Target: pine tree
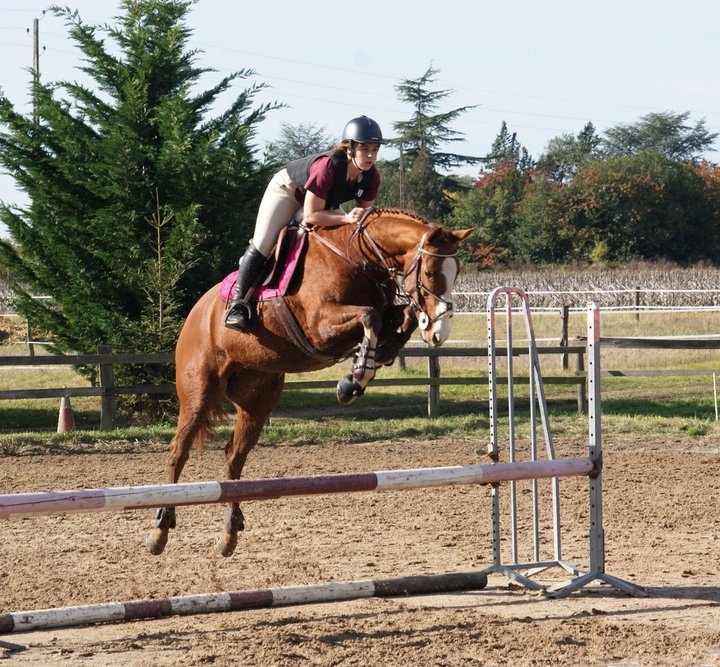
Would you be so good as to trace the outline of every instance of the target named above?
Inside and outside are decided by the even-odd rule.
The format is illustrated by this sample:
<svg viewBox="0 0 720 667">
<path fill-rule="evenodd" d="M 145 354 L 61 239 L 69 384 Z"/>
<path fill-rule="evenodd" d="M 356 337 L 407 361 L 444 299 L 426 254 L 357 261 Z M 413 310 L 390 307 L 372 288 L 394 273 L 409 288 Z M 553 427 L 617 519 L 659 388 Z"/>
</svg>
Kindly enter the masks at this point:
<svg viewBox="0 0 720 667">
<path fill-rule="evenodd" d="M 431 207 L 425 205 L 417 213 L 426 214 L 429 209 L 435 210 L 434 220 L 442 221 L 453 207 L 449 195 L 462 189 L 460 180 L 440 173 L 459 166 L 478 164 L 482 160 L 476 157 L 442 151 L 441 147 L 448 143 L 463 141 L 464 134 L 452 129 L 451 124 L 461 115 L 475 106 L 465 106 L 441 113 L 433 113 L 438 109 L 440 102 L 452 94 L 453 90 L 432 90 L 431 85 L 435 83 L 438 70 L 430 66 L 422 76 L 416 79 L 405 79 L 395 87 L 401 101 L 411 104 L 415 108 L 410 120 L 393 123 L 393 127 L 399 136 L 390 142 L 400 146 L 403 156 L 403 170 L 408 176 L 404 184 L 406 203 L 427 201 L 427 193 L 413 191 L 413 183 L 430 188 L 436 198 Z"/>
<path fill-rule="evenodd" d="M 123 0 L 116 26 L 85 25 L 76 11 L 53 6 L 52 11 L 65 21 L 71 39 L 82 54 L 82 69 L 94 82 L 94 87 L 73 82 L 44 83 L 36 78 L 31 90 L 36 114 L 30 118 L 15 111 L 7 97 L 0 96 L 0 164 L 30 198 L 27 208 L 1 203 L 0 214 L 12 240 L 0 242 L 0 258 L 9 270 L 19 312 L 56 341 L 56 351 L 92 352 L 102 343 L 119 352 L 164 350 L 197 297 L 232 268 L 252 229 L 257 203 L 270 174 L 254 158 L 255 127 L 276 104 L 253 107 L 254 97 L 265 85 L 256 83 L 240 93 L 225 112 L 210 118 L 209 108 L 235 81 L 255 75 L 248 68 L 224 77 L 210 89 L 198 92 L 200 77 L 213 71 L 196 67 L 196 52 L 188 49 L 189 28 L 183 22 L 193 2 L 181 0 Z M 162 324 L 156 335 L 148 335 L 148 319 Z M 172 299 L 159 296 L 172 284 Z M 48 295 L 48 300 L 33 299 L 33 295 Z"/>
<path fill-rule="evenodd" d="M 517 134 L 508 130 L 507 123 L 503 120 L 500 131 L 493 142 L 490 152 L 483 158 L 483 162 L 492 169 L 497 169 L 498 165 L 502 165 L 504 169 L 508 165 L 523 172 L 532 169 L 535 165 L 527 150 L 517 139 Z"/>
</svg>

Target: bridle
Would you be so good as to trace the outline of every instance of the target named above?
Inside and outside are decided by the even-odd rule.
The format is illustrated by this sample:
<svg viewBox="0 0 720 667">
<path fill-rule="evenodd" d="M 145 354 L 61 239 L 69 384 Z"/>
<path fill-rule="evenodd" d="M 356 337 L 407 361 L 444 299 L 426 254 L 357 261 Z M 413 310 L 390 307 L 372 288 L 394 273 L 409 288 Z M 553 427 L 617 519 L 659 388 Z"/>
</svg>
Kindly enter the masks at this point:
<svg viewBox="0 0 720 667">
<path fill-rule="evenodd" d="M 368 211 L 358 223 L 353 235 L 362 235 L 368 242 L 375 254 L 390 276 L 395 282 L 397 290 L 397 297 L 407 302 L 410 306 L 417 319 L 419 328 L 424 332 L 437 321 L 447 316 L 449 319 L 453 314 L 453 302 L 434 292 L 422 282 L 421 268 L 423 255 L 441 258 L 457 258 L 457 253 L 444 254 L 429 250 L 425 246 L 429 237 L 438 227 L 434 226 L 425 231 L 422 236 L 416 252 L 407 269 L 403 271 L 400 279 L 400 267 L 390 266 L 387 257 L 369 232 L 365 222 L 370 211 Z M 421 300 L 426 301 L 428 296 L 438 303 L 445 305 L 445 310 L 431 318 L 421 304 Z M 407 287 L 409 281 L 411 286 Z"/>
<path fill-rule="evenodd" d="M 424 248 L 428 237 L 436 228 L 432 228 L 424 233 L 419 244 L 415 255 L 408 268 L 403 274 L 402 291 L 408 300 L 417 318 L 420 330 L 425 331 L 437 321 L 446 316 L 449 318 L 453 316 L 453 302 L 434 292 L 422 282 L 421 268 L 423 255 L 439 258 L 456 258 L 458 253 L 440 253 Z M 440 304 L 444 304 L 445 308 L 442 312 L 431 318 L 419 303 L 422 294 L 425 301 L 430 297 Z M 405 286 L 410 278 L 412 286 L 409 291 Z"/>
<path fill-rule="evenodd" d="M 453 317 L 453 302 L 434 292 L 422 282 L 421 268 L 423 255 L 440 258 L 457 258 L 457 252 L 446 254 L 428 250 L 425 246 L 429 237 L 439 227 L 431 226 L 422 236 L 416 252 L 407 269 L 403 271 L 401 266 L 390 266 L 389 258 L 371 235 L 365 223 L 369 215 L 374 209 L 370 208 L 365 213 L 352 233 L 351 240 L 355 238 L 361 238 L 366 241 L 381 264 L 395 284 L 396 288 L 396 298 L 407 303 L 417 318 L 419 328 L 424 331 L 444 317 Z M 315 228 L 300 224 L 317 239 L 347 261 L 352 266 L 358 265 L 349 256 L 323 237 L 315 233 Z M 445 310 L 432 318 L 426 313 L 421 304 L 421 300 L 426 301 L 429 296 L 439 304 L 444 304 Z M 410 281 L 411 287 L 407 287 Z"/>
</svg>

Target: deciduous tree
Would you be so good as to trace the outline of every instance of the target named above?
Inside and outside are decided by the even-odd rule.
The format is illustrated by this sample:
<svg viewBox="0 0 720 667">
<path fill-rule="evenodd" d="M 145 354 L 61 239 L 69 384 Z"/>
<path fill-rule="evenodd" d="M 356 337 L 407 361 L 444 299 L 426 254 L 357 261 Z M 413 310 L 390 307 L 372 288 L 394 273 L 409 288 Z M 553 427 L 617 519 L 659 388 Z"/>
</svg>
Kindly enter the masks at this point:
<svg viewBox="0 0 720 667">
<path fill-rule="evenodd" d="M 702 260 L 718 261 L 720 254 L 718 228 L 715 205 L 709 196 L 706 184 L 691 164 L 666 159 L 651 150 L 633 156 L 593 162 L 580 169 L 567 188 L 566 199 L 568 214 L 575 232 L 573 251 L 576 259 L 605 259 L 615 261 L 666 259 L 685 264 Z"/>
<path fill-rule="evenodd" d="M 607 130 L 602 138 L 601 147 L 606 157 L 619 157 L 633 155 L 646 150 L 652 150 L 671 160 L 683 160 L 698 161 L 704 151 L 710 149 L 719 134 L 707 131 L 704 118 L 693 126 L 688 123 L 689 113 L 658 112 L 645 115 L 638 122 L 629 124 L 620 124 Z"/>
<path fill-rule="evenodd" d="M 601 158 L 599 147 L 601 140 L 596 132 L 593 124 L 589 121 L 577 135 L 564 134 L 549 141 L 546 147 L 546 151 L 538 160 L 538 168 L 546 172 L 551 179 L 560 183 L 566 183 L 575 174 L 579 167 L 593 159 Z"/>
<path fill-rule="evenodd" d="M 312 123 L 302 123 L 295 125 L 283 122 L 281 126 L 280 137 L 275 141 L 269 143 L 266 148 L 265 157 L 267 161 L 279 166 L 284 165 L 293 160 L 332 149 L 337 142 L 327 132 L 326 127 L 319 127 Z"/>
</svg>

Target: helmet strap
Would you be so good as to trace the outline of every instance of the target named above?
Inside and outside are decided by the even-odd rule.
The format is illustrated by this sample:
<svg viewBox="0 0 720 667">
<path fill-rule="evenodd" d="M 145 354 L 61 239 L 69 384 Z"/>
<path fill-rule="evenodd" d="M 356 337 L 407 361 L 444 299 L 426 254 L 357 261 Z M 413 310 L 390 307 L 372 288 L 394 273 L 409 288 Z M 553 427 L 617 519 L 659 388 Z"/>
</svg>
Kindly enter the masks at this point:
<svg viewBox="0 0 720 667">
<path fill-rule="evenodd" d="M 365 170 L 361 169 L 357 163 L 355 155 L 356 145 L 359 143 L 352 140 L 350 140 L 350 145 L 349 156 L 350 160 L 353 164 L 361 173 L 365 173 Z"/>
</svg>

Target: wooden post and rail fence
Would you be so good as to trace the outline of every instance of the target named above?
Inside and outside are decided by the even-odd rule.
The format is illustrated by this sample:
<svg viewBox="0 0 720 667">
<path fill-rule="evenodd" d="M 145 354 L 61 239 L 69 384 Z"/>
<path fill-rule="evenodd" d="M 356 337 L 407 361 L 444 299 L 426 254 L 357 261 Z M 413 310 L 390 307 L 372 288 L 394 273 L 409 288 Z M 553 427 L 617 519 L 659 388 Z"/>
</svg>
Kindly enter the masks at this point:
<svg viewBox="0 0 720 667">
<path fill-rule="evenodd" d="M 173 395 L 174 384 L 119 386 L 115 384 L 114 366 L 124 364 L 167 364 L 173 362 L 173 353 L 131 354 L 113 354 L 106 346 L 100 346 L 97 354 L 0 356 L 0 367 L 19 366 L 75 366 L 98 365 L 99 386 L 0 390 L 0 400 L 40 399 L 70 397 L 101 397 L 100 430 L 112 430 L 116 424 L 116 399 L 121 394 Z M 427 357 L 427 376 L 421 377 L 383 378 L 381 373 L 373 382 L 374 386 L 388 387 L 407 386 L 427 386 L 428 417 L 438 417 L 440 412 L 440 387 L 449 385 L 488 384 L 487 376 L 478 374 L 447 377 L 441 377 L 441 358 L 487 357 L 488 348 L 479 346 L 447 347 L 435 349 L 407 347 L 401 351 L 402 359 Z M 575 369 L 573 375 L 561 376 L 542 376 L 545 384 L 576 385 L 578 412 L 585 413 L 587 405 L 587 376 L 585 368 L 586 347 L 583 339 L 576 339 L 570 344 L 536 347 L 539 355 L 562 355 L 564 369 L 568 367 L 567 359 L 571 356 L 575 356 Z M 605 346 L 628 348 L 659 349 L 720 349 L 720 339 L 674 338 L 603 338 L 599 341 Z M 660 369 L 656 370 L 603 370 L 602 375 L 615 377 L 716 375 L 720 369 Z M 336 380 L 288 380 L 285 387 L 293 389 L 334 389 Z M 527 346 L 512 349 L 513 356 L 528 355 Z M 517 384 L 527 383 L 529 379 L 521 376 L 514 379 Z M 507 356 L 507 350 L 496 349 L 496 356 Z"/>
</svg>

